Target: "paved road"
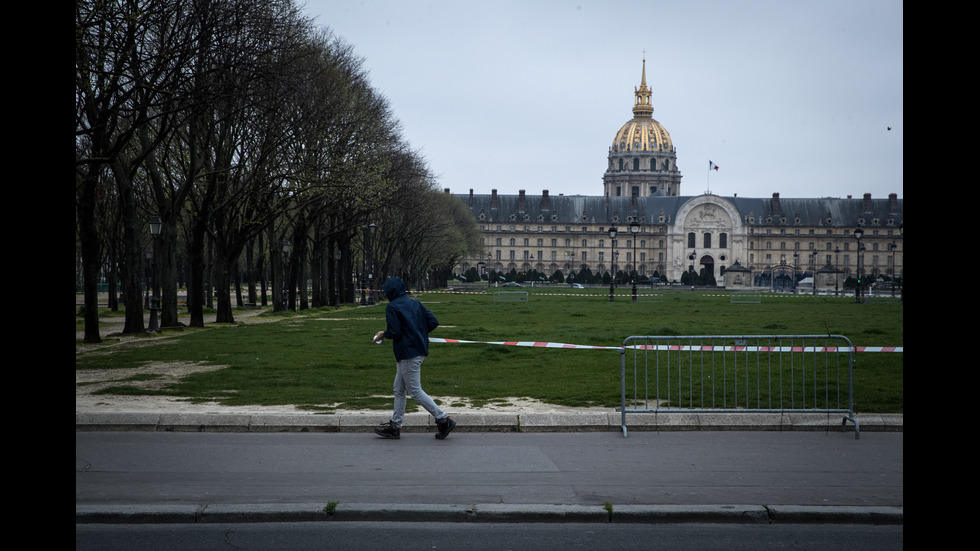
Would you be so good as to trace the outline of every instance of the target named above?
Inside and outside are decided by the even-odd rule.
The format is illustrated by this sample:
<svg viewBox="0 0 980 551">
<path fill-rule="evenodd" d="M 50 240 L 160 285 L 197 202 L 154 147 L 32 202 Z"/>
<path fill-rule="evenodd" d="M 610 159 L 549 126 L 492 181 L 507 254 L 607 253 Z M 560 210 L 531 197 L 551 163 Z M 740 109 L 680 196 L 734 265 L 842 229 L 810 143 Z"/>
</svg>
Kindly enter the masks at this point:
<svg viewBox="0 0 980 551">
<path fill-rule="evenodd" d="M 628 439 L 616 432 L 550 432 L 528 433 L 460 432 L 441 442 L 428 433 L 404 433 L 401 440 L 384 440 L 367 433 L 101 432 L 76 431 L 76 522 L 233 522 L 267 520 L 324 520 L 328 503 L 334 520 L 560 520 L 607 521 L 610 514 L 619 521 L 713 520 L 751 522 L 837 521 L 902 524 L 903 497 L 903 432 L 863 432 L 860 439 L 840 431 L 711 431 L 631 432 Z"/>
</svg>

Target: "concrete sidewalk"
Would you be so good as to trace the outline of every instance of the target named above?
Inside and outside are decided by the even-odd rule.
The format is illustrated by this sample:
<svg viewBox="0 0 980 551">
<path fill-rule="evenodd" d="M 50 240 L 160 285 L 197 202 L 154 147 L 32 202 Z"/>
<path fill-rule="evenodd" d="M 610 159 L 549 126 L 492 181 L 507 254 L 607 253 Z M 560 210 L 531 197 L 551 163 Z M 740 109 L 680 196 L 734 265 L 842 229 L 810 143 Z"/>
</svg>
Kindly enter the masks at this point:
<svg viewBox="0 0 980 551">
<path fill-rule="evenodd" d="M 385 414 L 341 415 L 276 415 L 76 413 L 76 523 L 162 523 L 336 521 L 542 522 L 646 522 L 837 523 L 903 524 L 903 428 L 901 415 L 860 415 L 861 439 L 856 439 L 852 423 L 843 431 L 838 416 L 792 414 L 660 414 L 655 421 L 633 414 L 628 417 L 629 437 L 622 437 L 619 413 L 600 414 L 459 414 L 457 430 L 444 442 L 432 438 L 434 427 L 426 414 L 410 414 L 400 441 L 375 438 L 370 428 L 387 419 Z"/>
<path fill-rule="evenodd" d="M 215 413 L 119 412 L 76 412 L 76 431 L 279 432 L 370 432 L 372 428 L 388 420 L 391 415 L 386 412 L 318 415 L 312 414 Z M 842 427 L 843 416 L 838 414 L 816 413 L 645 413 L 626 415 L 627 431 L 841 431 L 855 432 L 855 425 L 849 422 Z M 606 412 L 566 413 L 451 413 L 459 432 L 556 432 L 621 431 L 622 414 L 610 410 Z M 903 432 L 903 414 L 863 414 L 857 416 L 860 432 Z M 426 413 L 411 413 L 406 415 L 403 432 L 435 432 L 435 421 Z"/>
</svg>

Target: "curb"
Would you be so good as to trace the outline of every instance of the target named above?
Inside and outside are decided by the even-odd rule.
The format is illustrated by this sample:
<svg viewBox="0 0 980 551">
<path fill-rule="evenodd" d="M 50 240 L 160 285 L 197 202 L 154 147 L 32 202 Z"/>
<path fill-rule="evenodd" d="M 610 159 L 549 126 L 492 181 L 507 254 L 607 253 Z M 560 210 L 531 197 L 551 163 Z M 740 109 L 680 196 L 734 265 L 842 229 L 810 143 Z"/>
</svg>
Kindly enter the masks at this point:
<svg viewBox="0 0 980 551">
<path fill-rule="evenodd" d="M 701 505 L 689 506 L 667 505 L 564 505 L 530 504 L 512 505 L 496 504 L 453 505 L 376 504 L 336 504 L 329 514 L 323 504 L 265 504 L 163 505 L 122 505 L 108 506 L 76 505 L 75 524 L 146 524 L 159 523 L 182 524 L 217 523 L 288 522 L 348 522 L 352 521 L 510 523 L 514 522 L 587 523 L 719 523 L 742 524 L 798 524 L 802 523 L 900 525 L 904 523 L 902 507 L 736 505 Z"/>
<path fill-rule="evenodd" d="M 104 412 L 76 413 L 76 431 L 213 432 L 365 432 L 389 419 L 388 413 L 341 414 L 247 414 L 201 413 L 184 414 L 149 412 Z M 667 413 L 629 413 L 626 423 L 629 431 L 845 431 L 854 432 L 854 425 L 842 426 L 842 416 L 822 413 Z M 552 432 L 621 431 L 621 413 L 586 412 L 582 413 L 454 413 L 458 432 Z M 864 414 L 857 416 L 861 432 L 904 432 L 903 414 Z M 403 432 L 435 432 L 435 421 L 426 412 L 406 415 Z"/>
</svg>

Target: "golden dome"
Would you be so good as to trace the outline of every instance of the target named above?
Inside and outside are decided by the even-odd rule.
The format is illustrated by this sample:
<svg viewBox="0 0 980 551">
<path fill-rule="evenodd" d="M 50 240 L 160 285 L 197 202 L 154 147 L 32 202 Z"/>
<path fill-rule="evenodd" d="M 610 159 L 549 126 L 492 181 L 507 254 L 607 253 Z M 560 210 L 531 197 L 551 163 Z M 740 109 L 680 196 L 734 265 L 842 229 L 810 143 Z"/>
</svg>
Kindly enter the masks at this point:
<svg viewBox="0 0 980 551">
<path fill-rule="evenodd" d="M 652 90 L 646 85 L 645 74 L 645 60 L 644 58 L 641 85 L 635 89 L 635 104 L 633 110 L 633 118 L 621 127 L 615 136 L 611 148 L 612 152 L 640 152 L 644 151 L 651 152 L 659 151 L 664 152 L 673 152 L 673 146 L 669 134 L 663 126 L 652 117 L 653 109 L 651 102 Z"/>
</svg>

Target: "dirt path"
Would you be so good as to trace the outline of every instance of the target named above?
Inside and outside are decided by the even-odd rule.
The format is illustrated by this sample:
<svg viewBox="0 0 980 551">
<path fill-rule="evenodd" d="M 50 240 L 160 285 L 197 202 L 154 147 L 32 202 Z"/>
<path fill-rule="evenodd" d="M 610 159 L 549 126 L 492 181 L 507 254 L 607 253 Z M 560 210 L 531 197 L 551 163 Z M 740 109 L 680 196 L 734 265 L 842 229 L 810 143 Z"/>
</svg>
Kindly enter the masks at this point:
<svg viewBox="0 0 980 551">
<path fill-rule="evenodd" d="M 318 413 L 289 406 L 226 406 L 215 403 L 192 403 L 176 398 L 160 396 L 93 395 L 100 389 L 119 384 L 136 385 L 149 390 L 163 388 L 193 373 L 220 369 L 226 366 L 185 362 L 156 362 L 132 369 L 90 370 L 76 370 L 76 413 L 115 412 L 138 413 L 213 413 L 236 414 L 293 414 L 314 415 Z M 122 317 L 100 321 L 100 334 L 106 342 L 94 345 L 77 344 L 84 338 L 84 331 L 76 331 L 76 355 L 94 352 L 118 346 L 142 346 L 160 343 L 159 338 L 180 338 L 180 333 L 151 338 L 121 335 L 124 324 Z M 541 412 L 608 412 L 608 408 L 572 408 L 548 404 L 521 398 L 511 398 L 481 407 L 454 406 L 446 410 L 450 413 L 473 412 L 518 413 Z M 270 308 L 234 312 L 236 322 L 259 323 L 280 321 L 277 317 L 262 317 L 258 315 L 271 309 Z M 464 398 L 438 396 L 443 404 L 467 404 L 468 400 Z M 377 410 L 367 411 L 337 411 L 337 413 L 377 415 Z M 179 316 L 178 321 L 185 324 L 189 322 L 189 318 Z M 148 325 L 148 313 L 144 322 Z"/>
</svg>

